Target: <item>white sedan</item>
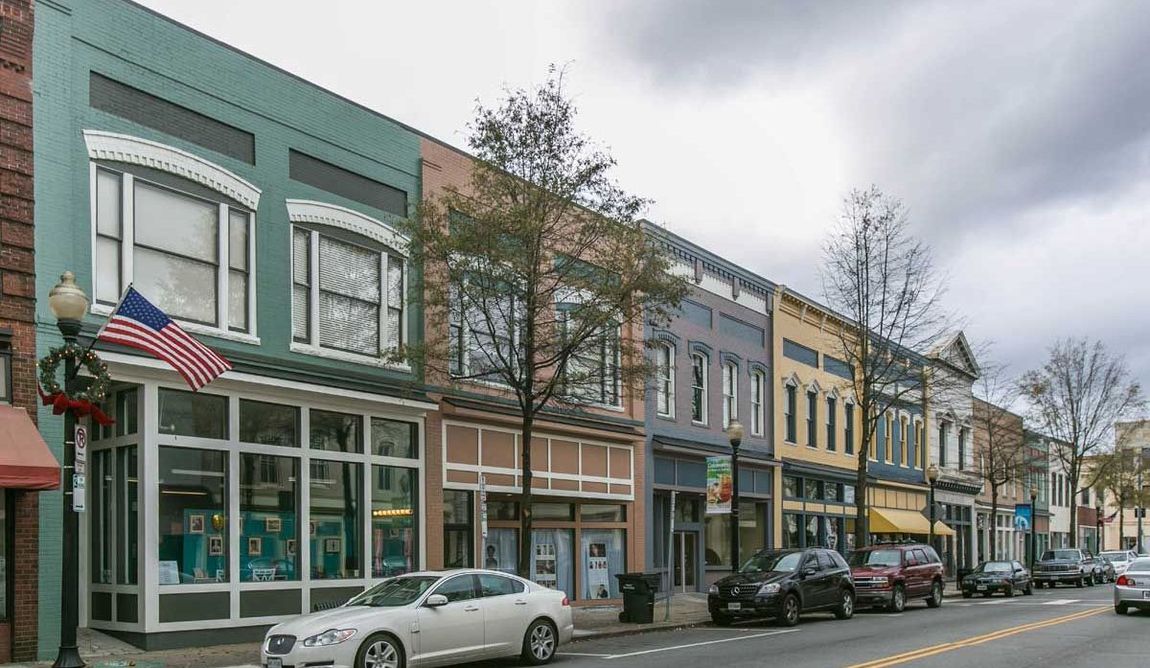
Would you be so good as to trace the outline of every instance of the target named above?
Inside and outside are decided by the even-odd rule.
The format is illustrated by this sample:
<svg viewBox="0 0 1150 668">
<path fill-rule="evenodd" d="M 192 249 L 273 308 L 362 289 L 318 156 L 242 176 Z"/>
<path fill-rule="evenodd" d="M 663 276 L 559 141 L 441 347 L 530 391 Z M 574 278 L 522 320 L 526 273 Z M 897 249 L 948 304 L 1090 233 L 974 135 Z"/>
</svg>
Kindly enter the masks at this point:
<svg viewBox="0 0 1150 668">
<path fill-rule="evenodd" d="M 439 666 L 516 655 L 532 666 L 550 662 L 559 645 L 571 641 L 574 629 L 571 608 L 565 594 L 501 572 L 481 570 L 456 570 L 452 571 L 412 573 L 384 580 L 337 608 L 298 617 L 269 629 L 262 647 L 262 667 L 281 668 L 324 665 L 333 668 L 394 668 Z"/>
</svg>

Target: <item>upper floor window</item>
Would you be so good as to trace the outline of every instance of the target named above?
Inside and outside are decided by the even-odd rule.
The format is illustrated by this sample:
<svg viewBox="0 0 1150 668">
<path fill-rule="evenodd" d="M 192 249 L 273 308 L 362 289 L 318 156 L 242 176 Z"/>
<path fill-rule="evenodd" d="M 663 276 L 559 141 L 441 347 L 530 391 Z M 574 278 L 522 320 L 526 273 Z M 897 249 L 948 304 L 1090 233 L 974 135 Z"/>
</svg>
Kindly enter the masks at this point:
<svg viewBox="0 0 1150 668">
<path fill-rule="evenodd" d="M 656 378 L 657 386 L 656 391 L 657 415 L 674 418 L 675 384 L 675 347 L 669 343 L 662 343 L 656 349 Z"/>
<path fill-rule="evenodd" d="M 7 328 L 0 328 L 0 404 L 11 404 L 13 400 L 12 361 L 13 352 L 11 342 L 11 331 Z"/>
<path fill-rule="evenodd" d="M 959 470 L 965 469 L 966 454 L 968 434 L 968 429 L 964 427 L 959 429 L 958 436 L 958 458 L 957 463 Z"/>
<path fill-rule="evenodd" d="M 787 383 L 784 388 L 785 392 L 784 414 L 785 418 L 785 441 L 792 443 L 797 443 L 797 426 L 796 422 L 797 404 L 797 389 L 793 384 Z"/>
<path fill-rule="evenodd" d="M 138 174 L 99 166 L 93 168 L 95 246 L 93 250 L 95 300 L 100 304 L 115 306 L 129 282 L 170 317 L 220 330 L 247 333 L 253 331 L 253 215 L 250 210 L 199 185 L 140 168 Z"/>
<path fill-rule="evenodd" d="M 891 415 L 889 413 L 884 416 L 884 424 L 885 428 L 884 437 L 884 450 L 883 459 L 887 462 L 892 462 L 894 457 L 893 450 L 893 442 L 894 432 Z"/>
<path fill-rule="evenodd" d="M 899 421 L 900 429 L 900 463 L 904 466 L 912 466 L 911 456 L 913 449 L 909 427 L 909 421 L 904 415 Z"/>
<path fill-rule="evenodd" d="M 516 323 L 520 313 L 509 296 L 493 301 L 486 310 L 463 305 L 459 289 L 452 293 L 449 319 L 451 355 L 451 375 L 498 383 L 506 382 L 500 371 L 518 368 L 517 350 L 515 344 L 517 333 Z"/>
<path fill-rule="evenodd" d="M 738 416 L 738 392 L 737 388 L 738 370 L 737 366 L 732 362 L 728 362 L 723 365 L 723 428 L 726 429 L 733 420 L 737 420 Z"/>
<path fill-rule="evenodd" d="M 569 396 L 580 401 L 618 407 L 621 397 L 620 354 L 620 329 L 616 326 L 607 326 L 596 331 L 569 357 L 563 370 L 565 390 Z M 560 324 L 565 329 L 573 325 L 567 311 L 560 310 Z"/>
<path fill-rule="evenodd" d="M 697 423 L 703 424 L 707 423 L 708 360 L 707 354 L 700 352 L 696 352 L 691 355 L 692 365 L 692 420 Z"/>
<path fill-rule="evenodd" d="M 836 436 L 837 402 L 835 396 L 828 396 L 826 400 L 827 406 L 827 420 L 826 424 L 827 436 L 827 449 L 833 452 L 836 448 Z"/>
<path fill-rule="evenodd" d="M 404 259 L 378 242 L 336 228 L 297 226 L 292 231 L 293 264 L 292 319 L 293 341 L 317 348 L 373 357 L 398 349 L 404 342 Z"/>
<path fill-rule="evenodd" d="M 817 419 L 817 412 L 818 396 L 816 391 L 808 389 L 807 396 L 807 445 L 813 447 L 817 447 L 817 429 L 816 425 Z"/>
<path fill-rule="evenodd" d="M 846 454 L 854 454 L 854 413 L 855 407 L 852 402 L 848 401 L 844 403 L 844 450 Z"/>
<path fill-rule="evenodd" d="M 764 436 L 764 431 L 765 417 L 764 408 L 765 376 L 763 372 L 755 370 L 751 375 L 751 434 L 755 436 Z"/>
<path fill-rule="evenodd" d="M 948 461 L 947 452 L 948 446 L 947 439 L 948 441 L 949 423 L 946 421 L 940 421 L 938 432 L 939 449 L 938 464 L 941 468 L 947 466 Z"/>
</svg>

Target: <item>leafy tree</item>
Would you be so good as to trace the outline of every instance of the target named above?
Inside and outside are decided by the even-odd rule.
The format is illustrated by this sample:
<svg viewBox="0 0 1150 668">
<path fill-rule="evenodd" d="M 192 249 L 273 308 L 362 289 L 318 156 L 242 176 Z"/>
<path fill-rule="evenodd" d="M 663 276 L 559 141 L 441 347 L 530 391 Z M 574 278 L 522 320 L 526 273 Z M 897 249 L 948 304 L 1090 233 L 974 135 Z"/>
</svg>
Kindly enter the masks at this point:
<svg viewBox="0 0 1150 668">
<path fill-rule="evenodd" d="M 444 385 L 475 380 L 515 404 L 521 416 L 521 443 L 530 445 L 537 420 L 545 410 L 621 405 L 624 399 L 641 393 L 652 368 L 642 348 L 644 321 L 667 323 L 687 291 L 686 279 L 673 275 L 671 258 L 661 246 L 647 237 L 637 218 L 648 202 L 624 191 L 610 175 L 616 160 L 576 128 L 576 108 L 563 89 L 562 73 L 552 68 L 550 78 L 538 88 L 510 90 L 497 107 L 477 106 L 466 144 L 474 156 L 467 183 L 427 197 L 407 225 L 413 261 L 424 270 L 422 289 L 429 327 L 424 343 L 406 348 L 405 354 L 424 368 L 430 383 Z M 530 567 L 532 479 L 531 447 L 523 447 L 518 572 L 526 577 Z"/>
<path fill-rule="evenodd" d="M 1085 487 L 1084 466 L 1088 458 L 1097 453 L 1109 439 L 1116 422 L 1134 415 L 1144 407 L 1144 400 L 1140 384 L 1133 379 L 1124 357 L 1109 352 L 1101 341 L 1091 343 L 1084 339 L 1066 339 L 1057 342 L 1049 351 L 1047 360 L 1041 368 L 1029 371 L 1020 380 L 1021 391 L 1031 405 L 1030 416 L 1050 436 L 1063 443 L 1055 448 L 1055 453 L 1065 468 L 1071 484 L 1072 498 Z M 1077 516 L 1072 511 L 1070 531 L 1071 546 L 1077 546 Z"/>
<path fill-rule="evenodd" d="M 917 351 L 929 350 L 951 327 L 941 308 L 942 283 L 935 271 L 929 248 L 910 234 L 904 204 L 874 188 L 853 191 L 845 198 L 839 222 L 824 244 L 823 291 L 826 301 L 848 321 L 836 329 L 839 355 L 849 364 L 852 377 L 848 384 L 855 395 L 861 419 L 862 444 L 857 454 L 855 539 L 858 546 L 866 545 L 869 534 L 867 526 L 868 458 L 877 428 L 887 411 L 904 405 L 921 403 L 925 389 L 925 365 Z"/>
</svg>

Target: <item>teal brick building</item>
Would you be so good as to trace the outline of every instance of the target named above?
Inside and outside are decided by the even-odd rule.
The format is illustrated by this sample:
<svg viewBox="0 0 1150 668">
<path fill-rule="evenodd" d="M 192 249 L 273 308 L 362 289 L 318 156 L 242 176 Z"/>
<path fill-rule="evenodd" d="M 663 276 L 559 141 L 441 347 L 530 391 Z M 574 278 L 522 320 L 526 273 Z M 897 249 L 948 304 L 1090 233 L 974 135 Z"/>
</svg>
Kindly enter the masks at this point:
<svg viewBox="0 0 1150 668">
<path fill-rule="evenodd" d="M 108 405 L 118 424 L 94 432 L 89 463 L 88 508 L 80 520 L 81 623 L 151 648 L 252 639 L 277 620 L 345 599 L 374 577 L 421 567 L 425 560 L 423 433 L 429 404 L 412 370 L 387 354 L 422 335 L 422 314 L 406 288 L 416 277 L 395 224 L 420 198 L 420 135 L 409 128 L 125 0 L 40 0 L 35 8 L 34 98 L 37 294 L 43 298 L 67 269 L 94 301 L 81 339 L 90 340 L 129 283 L 235 365 L 236 369 L 194 395 L 171 368 L 126 348 L 97 344 L 117 384 Z M 59 634 L 61 493 L 41 497 L 40 658 L 54 657 Z M 39 354 L 62 343 L 44 298 L 37 310 Z M 41 410 L 41 430 L 62 462 L 62 419 Z"/>
</svg>

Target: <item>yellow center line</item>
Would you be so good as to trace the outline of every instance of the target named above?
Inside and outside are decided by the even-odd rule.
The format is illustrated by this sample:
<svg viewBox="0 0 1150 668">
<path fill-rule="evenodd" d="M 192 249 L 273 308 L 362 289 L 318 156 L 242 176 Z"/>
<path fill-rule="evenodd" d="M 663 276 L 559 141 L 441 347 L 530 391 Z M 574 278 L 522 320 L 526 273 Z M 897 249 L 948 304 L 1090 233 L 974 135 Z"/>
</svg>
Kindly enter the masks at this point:
<svg viewBox="0 0 1150 668">
<path fill-rule="evenodd" d="M 995 640 L 1027 632 L 1073 621 L 1096 615 L 1108 610 L 1108 606 L 1104 606 L 1045 620 L 1039 621 L 1024 625 L 1000 630 L 961 640 L 926 647 L 916 650 L 852 665 L 847 668 L 885 668 L 955 650 L 978 645 Z"/>
</svg>

